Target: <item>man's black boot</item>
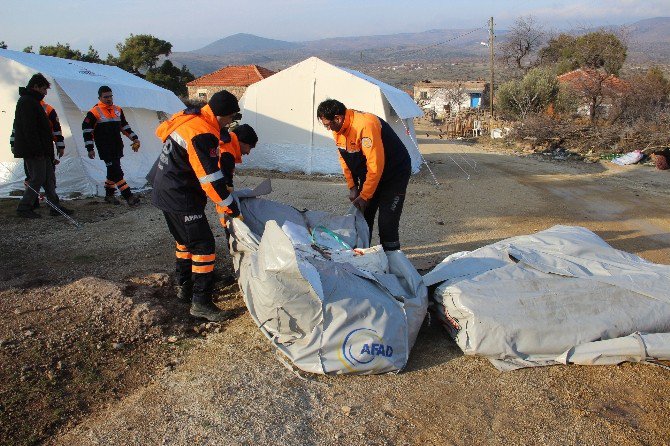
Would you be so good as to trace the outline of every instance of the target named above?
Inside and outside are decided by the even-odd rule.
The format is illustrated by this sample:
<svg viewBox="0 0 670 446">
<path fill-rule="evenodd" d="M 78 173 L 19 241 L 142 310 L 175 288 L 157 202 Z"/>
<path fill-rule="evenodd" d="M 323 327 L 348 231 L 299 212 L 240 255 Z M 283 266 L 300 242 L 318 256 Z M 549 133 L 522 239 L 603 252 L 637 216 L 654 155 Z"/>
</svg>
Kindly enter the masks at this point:
<svg viewBox="0 0 670 446">
<path fill-rule="evenodd" d="M 222 321 L 230 318 L 233 314 L 233 312 L 220 309 L 210 301 L 206 303 L 198 302 L 194 302 L 191 304 L 190 313 L 193 317 L 202 318 L 214 322 Z"/>
<path fill-rule="evenodd" d="M 176 296 L 179 301 L 185 303 L 191 303 L 193 294 L 193 282 L 187 281 L 180 285 L 175 285 Z"/>
</svg>

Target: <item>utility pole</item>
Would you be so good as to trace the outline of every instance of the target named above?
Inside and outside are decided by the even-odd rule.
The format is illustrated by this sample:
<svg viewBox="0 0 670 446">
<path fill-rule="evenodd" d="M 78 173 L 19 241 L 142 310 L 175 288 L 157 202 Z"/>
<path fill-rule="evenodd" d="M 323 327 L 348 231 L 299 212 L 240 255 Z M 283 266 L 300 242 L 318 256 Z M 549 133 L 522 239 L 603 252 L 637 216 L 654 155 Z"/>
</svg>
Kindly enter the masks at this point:
<svg viewBox="0 0 670 446">
<path fill-rule="evenodd" d="M 490 59 L 490 88 L 489 92 L 490 120 L 490 124 L 492 124 L 493 118 L 493 111 L 494 89 L 494 24 L 493 17 L 490 17 L 489 26 L 489 37 Z"/>
</svg>

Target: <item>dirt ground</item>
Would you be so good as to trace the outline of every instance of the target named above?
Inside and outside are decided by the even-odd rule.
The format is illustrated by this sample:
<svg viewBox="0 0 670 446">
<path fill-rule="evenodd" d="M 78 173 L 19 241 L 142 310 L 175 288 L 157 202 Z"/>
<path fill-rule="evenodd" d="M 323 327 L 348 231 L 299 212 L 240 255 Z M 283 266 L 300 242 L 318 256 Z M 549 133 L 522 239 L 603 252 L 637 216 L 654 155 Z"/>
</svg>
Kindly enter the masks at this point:
<svg viewBox="0 0 670 446">
<path fill-rule="evenodd" d="M 272 445 L 567 444 L 667 445 L 670 438 L 670 371 L 641 363 L 602 367 L 557 366 L 500 373 L 485 359 L 464 356 L 439 325 L 426 323 L 420 333 L 406 370 L 396 375 L 351 377 L 300 376 L 286 368 L 249 317 L 234 279 L 222 229 L 212 209 L 207 210 L 217 238 L 217 297 L 219 306 L 236 311 L 237 317 L 220 324 L 204 324 L 188 317 L 188 307 L 174 301 L 170 283 L 175 249 L 161 214 L 146 201 L 138 208 L 105 205 L 97 198 L 69 202 L 83 228 L 77 230 L 58 216 L 30 221 L 14 217 L 15 200 L 0 200 L 0 254 L 0 444 L 97 445 L 265 444 Z M 476 145 L 424 137 L 418 142 L 440 185 L 436 186 L 426 168 L 411 180 L 401 226 L 403 250 L 422 273 L 453 252 L 474 249 L 510 236 L 532 233 L 560 223 L 590 228 L 616 248 L 632 252 L 654 262 L 670 264 L 670 172 L 643 166 L 620 167 L 609 163 L 556 162 L 535 155 L 522 157 Z M 345 183 L 338 177 L 313 177 L 241 170 L 236 185 L 250 188 L 266 177 L 274 178 L 271 198 L 303 208 L 342 212 L 348 208 Z"/>
</svg>

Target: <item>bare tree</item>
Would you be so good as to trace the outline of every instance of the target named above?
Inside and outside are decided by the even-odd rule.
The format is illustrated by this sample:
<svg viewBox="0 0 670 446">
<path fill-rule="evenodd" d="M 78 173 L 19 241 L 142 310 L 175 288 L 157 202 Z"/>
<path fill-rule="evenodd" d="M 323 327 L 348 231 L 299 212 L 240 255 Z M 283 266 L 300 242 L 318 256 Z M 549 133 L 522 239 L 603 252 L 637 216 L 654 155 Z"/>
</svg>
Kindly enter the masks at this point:
<svg viewBox="0 0 670 446">
<path fill-rule="evenodd" d="M 511 29 L 505 36 L 503 41 L 499 48 L 500 58 L 508 64 L 526 72 L 534 65 L 534 61 L 530 61 L 531 58 L 543 44 L 546 38 L 546 34 L 542 29 L 533 16 L 522 17 L 517 19 Z"/>
</svg>

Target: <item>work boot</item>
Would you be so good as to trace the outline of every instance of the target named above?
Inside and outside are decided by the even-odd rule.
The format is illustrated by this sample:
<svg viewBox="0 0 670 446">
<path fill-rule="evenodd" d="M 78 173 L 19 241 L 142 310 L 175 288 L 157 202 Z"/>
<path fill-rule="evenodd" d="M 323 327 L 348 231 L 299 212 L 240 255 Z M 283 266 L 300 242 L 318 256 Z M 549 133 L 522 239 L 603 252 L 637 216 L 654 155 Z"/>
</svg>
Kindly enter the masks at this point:
<svg viewBox="0 0 670 446">
<path fill-rule="evenodd" d="M 192 299 L 193 289 L 192 291 L 193 283 L 191 282 L 186 282 L 182 284 L 175 286 L 176 296 L 178 301 L 186 303 L 191 303 Z"/>
<path fill-rule="evenodd" d="M 215 322 L 222 321 L 229 318 L 234 314 L 230 311 L 222 310 L 212 303 L 204 303 L 192 302 L 190 309 L 190 314 L 195 317 L 207 319 L 208 321 Z"/>
<path fill-rule="evenodd" d="M 129 206 L 133 207 L 138 205 L 140 204 L 140 200 L 138 196 L 133 194 L 134 195 L 129 195 L 126 199 L 127 202 Z"/>
<path fill-rule="evenodd" d="M 62 206 L 57 206 L 64 214 L 68 215 L 72 215 L 74 212 L 73 210 L 66 208 Z M 60 216 L 61 214 L 56 210 L 52 208 L 49 213 L 52 216 Z"/>
<path fill-rule="evenodd" d="M 106 197 L 105 195 L 104 201 L 109 204 L 118 205 L 120 205 L 120 202 L 115 196 L 111 195 L 107 195 Z"/>
<path fill-rule="evenodd" d="M 31 209 L 29 210 L 17 210 L 17 215 L 22 218 L 32 219 L 36 219 L 41 218 L 41 215 L 35 212 Z"/>
</svg>

